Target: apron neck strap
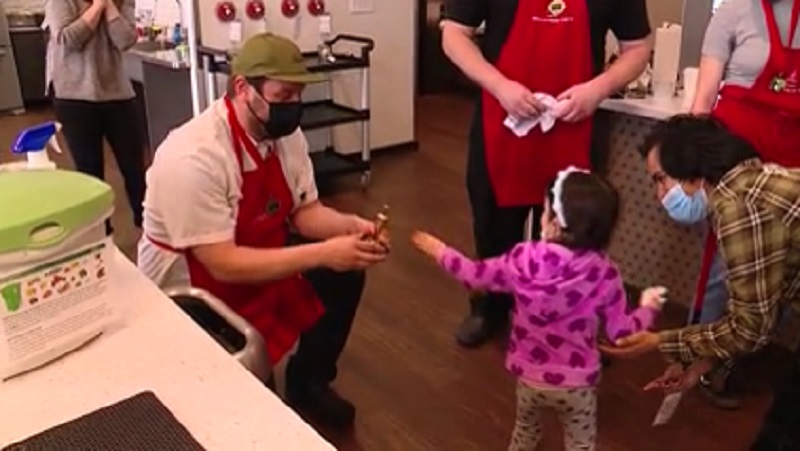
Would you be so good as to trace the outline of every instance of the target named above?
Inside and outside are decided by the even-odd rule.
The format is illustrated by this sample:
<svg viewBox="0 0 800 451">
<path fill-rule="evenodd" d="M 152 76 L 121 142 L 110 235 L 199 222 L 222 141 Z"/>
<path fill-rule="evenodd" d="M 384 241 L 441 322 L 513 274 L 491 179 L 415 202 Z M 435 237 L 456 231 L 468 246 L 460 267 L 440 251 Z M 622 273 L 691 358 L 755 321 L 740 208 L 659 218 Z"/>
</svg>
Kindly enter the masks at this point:
<svg viewBox="0 0 800 451">
<path fill-rule="evenodd" d="M 788 41 L 785 46 L 782 41 L 774 10 L 773 3 L 771 0 L 762 0 L 762 5 L 764 12 L 770 37 L 771 45 L 782 47 L 789 49 L 793 48 L 795 38 L 797 29 L 800 22 L 800 0 L 794 0 L 791 13 L 791 17 L 789 22 Z"/>
<path fill-rule="evenodd" d="M 259 153 L 255 145 L 246 132 L 239 121 L 232 102 L 228 96 L 224 97 L 228 115 L 228 124 L 231 130 L 233 148 L 240 166 L 240 170 L 244 171 L 242 148 L 260 169 L 264 164 L 264 160 Z"/>
<path fill-rule="evenodd" d="M 800 0 L 794 0 L 791 15 L 789 34 L 789 39 L 787 47 L 792 48 L 794 44 L 795 37 L 800 19 Z"/>
</svg>

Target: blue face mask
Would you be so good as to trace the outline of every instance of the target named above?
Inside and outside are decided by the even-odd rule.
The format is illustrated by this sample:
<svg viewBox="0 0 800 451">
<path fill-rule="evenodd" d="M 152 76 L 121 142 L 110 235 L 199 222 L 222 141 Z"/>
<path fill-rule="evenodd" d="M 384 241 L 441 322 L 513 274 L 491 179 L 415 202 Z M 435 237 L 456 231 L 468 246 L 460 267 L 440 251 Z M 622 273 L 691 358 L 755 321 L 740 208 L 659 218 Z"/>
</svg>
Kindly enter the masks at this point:
<svg viewBox="0 0 800 451">
<path fill-rule="evenodd" d="M 697 223 L 703 220 L 707 214 L 707 199 L 704 190 L 700 189 L 690 196 L 686 194 L 680 184 L 675 184 L 666 194 L 662 200 L 662 204 L 671 218 L 680 223 L 688 225 Z"/>
</svg>

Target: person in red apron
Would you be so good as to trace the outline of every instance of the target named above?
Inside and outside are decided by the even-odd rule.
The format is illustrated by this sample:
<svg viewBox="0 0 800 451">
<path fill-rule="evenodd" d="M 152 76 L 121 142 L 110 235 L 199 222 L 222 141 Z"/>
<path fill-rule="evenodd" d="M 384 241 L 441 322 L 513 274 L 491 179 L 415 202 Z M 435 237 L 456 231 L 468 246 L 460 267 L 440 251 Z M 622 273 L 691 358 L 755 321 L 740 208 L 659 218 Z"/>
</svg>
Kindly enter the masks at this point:
<svg viewBox="0 0 800 451">
<path fill-rule="evenodd" d="M 442 25 L 444 51 L 453 62 L 482 88 L 469 138 L 467 185 L 473 218 L 473 228 L 478 257 L 486 259 L 504 253 L 523 239 L 525 222 L 532 209 L 535 217 L 530 226 L 538 228 L 546 186 L 560 170 L 571 165 L 586 168 L 590 167 L 590 149 L 593 136 L 593 114 L 601 100 L 624 86 L 641 73 L 649 57 L 649 25 L 645 0 L 628 0 L 622 3 L 610 0 L 446 0 Z M 471 300 L 471 311 L 459 327 L 456 340 L 464 346 L 480 345 L 503 325 L 511 303 L 505 295 L 477 294 Z M 507 116 L 523 119 L 536 117 L 544 109 L 536 94 L 545 94 L 564 102 L 563 116 L 547 133 L 536 127 L 524 137 L 518 137 L 503 124 Z M 606 35 L 610 29 L 620 41 L 621 56 L 605 73 L 604 68 Z M 475 43 L 476 31 L 483 23 L 485 27 L 480 51 Z M 539 237 L 536 229 L 531 236 Z"/>
<path fill-rule="evenodd" d="M 800 47 L 797 37 L 800 0 L 729 0 L 721 6 L 712 19 L 706 33 L 696 96 L 691 111 L 696 114 L 704 114 L 713 105 L 711 114 L 735 134 L 747 140 L 758 152 L 763 161 L 775 163 L 785 167 L 800 167 Z M 703 323 L 714 322 L 723 315 L 728 299 L 724 284 L 724 270 L 717 255 L 717 240 L 713 233 L 708 232 L 694 303 L 694 320 Z M 738 408 L 741 402 L 726 383 L 733 366 L 733 362 L 727 362 L 711 377 L 702 380 L 708 395 L 715 405 L 725 408 Z M 747 67 L 761 67 L 752 80 L 747 80 Z M 729 47 L 731 42 L 738 43 L 734 48 Z M 755 64 L 763 58 L 763 66 Z M 724 73 L 731 79 L 722 80 Z"/>
<path fill-rule="evenodd" d="M 144 235 L 139 247 L 138 267 L 161 286 L 175 285 L 181 279 L 220 298 L 263 335 L 271 364 L 281 361 L 299 341 L 297 352 L 288 361 L 286 388 L 289 403 L 303 413 L 332 426 L 345 426 L 353 422 L 355 408 L 328 387 L 336 375 L 336 364 L 346 342 L 364 286 L 364 269 L 385 259 L 386 248 L 363 236 L 375 233 L 371 222 L 324 207 L 318 200 L 306 142 L 298 128 L 302 110 L 299 97 L 304 85 L 319 78 L 306 71 L 299 50 L 291 41 L 265 33 L 248 39 L 232 64 L 229 93 L 196 118 L 174 131 L 160 146 L 148 175 Z M 322 240 L 290 247 L 290 226 L 307 238 Z"/>
</svg>

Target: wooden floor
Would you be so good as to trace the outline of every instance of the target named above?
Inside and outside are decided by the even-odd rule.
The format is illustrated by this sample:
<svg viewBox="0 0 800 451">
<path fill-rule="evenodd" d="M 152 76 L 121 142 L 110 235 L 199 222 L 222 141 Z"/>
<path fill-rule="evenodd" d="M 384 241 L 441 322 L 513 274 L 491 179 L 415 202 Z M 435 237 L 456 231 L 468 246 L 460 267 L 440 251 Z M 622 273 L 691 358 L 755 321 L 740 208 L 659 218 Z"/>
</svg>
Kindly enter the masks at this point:
<svg viewBox="0 0 800 451">
<path fill-rule="evenodd" d="M 371 216 L 385 203 L 390 205 L 394 239 L 393 256 L 385 265 L 370 271 L 367 291 L 349 344 L 343 357 L 337 388 L 360 408 L 354 432 L 345 434 L 323 433 L 342 450 L 408 451 L 423 450 L 461 451 L 505 449 L 514 420 L 514 381 L 503 369 L 503 342 L 498 342 L 477 350 L 462 350 L 455 344 L 452 333 L 467 308 L 464 291 L 413 250 L 408 243 L 409 232 L 419 227 L 436 233 L 466 252 L 472 249 L 468 206 L 464 188 L 465 140 L 471 108 L 468 102 L 456 98 L 430 97 L 419 100 L 418 117 L 419 152 L 381 157 L 376 161 L 372 186 L 366 193 L 357 188 L 357 177 L 343 180 L 325 200 L 333 206 Z M 599 401 L 599 450 L 745 450 L 756 430 L 769 401 L 769 389 L 787 355 L 776 350 L 754 361 L 742 379 L 748 380 L 746 406 L 738 412 L 721 412 L 710 407 L 695 393 L 688 394 L 671 424 L 657 429 L 650 426 L 661 400 L 657 394 L 642 392 L 641 387 L 664 368 L 659 356 L 614 364 L 604 372 Z M 124 199 L 119 173 L 109 157 L 108 166 L 109 180 L 118 192 L 117 210 L 114 216 L 118 243 L 128 255 L 133 255 L 136 237 Z M 6 150 L 19 127 L 49 117 L 47 110 L 18 117 L 0 117 L 0 146 Z M 560 449 L 562 439 L 552 419 L 543 450 Z M 669 311 L 659 324 L 679 324 L 686 312 Z M 7 152 L 0 159 L 8 160 Z"/>
</svg>

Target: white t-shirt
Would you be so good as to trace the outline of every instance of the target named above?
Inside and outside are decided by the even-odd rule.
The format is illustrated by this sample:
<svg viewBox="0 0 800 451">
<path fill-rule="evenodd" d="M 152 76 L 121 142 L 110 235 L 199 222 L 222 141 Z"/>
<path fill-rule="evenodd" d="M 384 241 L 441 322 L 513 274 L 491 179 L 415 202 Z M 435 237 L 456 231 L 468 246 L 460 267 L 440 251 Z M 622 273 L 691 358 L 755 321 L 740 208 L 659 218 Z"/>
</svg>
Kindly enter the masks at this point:
<svg viewBox="0 0 800 451">
<path fill-rule="evenodd" d="M 175 249 L 187 249 L 194 246 L 218 243 L 233 239 L 242 183 L 240 167 L 232 146 L 231 134 L 227 120 L 227 110 L 224 100 L 220 99 L 198 116 L 171 132 L 156 151 L 154 160 L 146 175 L 147 188 L 144 203 L 143 236 L 138 245 L 138 268 L 160 287 L 189 286 L 188 268 L 182 255 L 162 248 L 147 239 L 148 236 Z M 271 143 L 257 143 L 257 147 L 262 156 L 274 148 L 281 162 L 285 178 L 293 195 L 294 209 L 318 200 L 312 164 L 308 152 L 308 142 L 299 128 L 291 135 Z M 256 164 L 243 152 L 244 171 L 256 171 Z"/>
</svg>

